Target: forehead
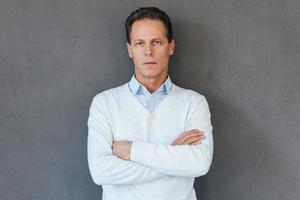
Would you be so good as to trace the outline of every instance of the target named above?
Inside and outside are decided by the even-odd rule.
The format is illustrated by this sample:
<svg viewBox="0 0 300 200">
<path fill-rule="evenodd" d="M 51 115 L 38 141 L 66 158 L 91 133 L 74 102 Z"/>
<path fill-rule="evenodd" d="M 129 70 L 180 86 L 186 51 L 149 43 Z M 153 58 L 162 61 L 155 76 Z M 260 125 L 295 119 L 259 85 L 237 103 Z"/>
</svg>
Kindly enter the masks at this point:
<svg viewBox="0 0 300 200">
<path fill-rule="evenodd" d="M 135 40 L 138 39 L 143 39 L 159 37 L 162 38 L 162 37 L 166 37 L 166 29 L 162 21 L 158 20 L 146 19 L 142 19 L 144 20 L 140 20 L 133 23 L 131 30 L 131 39 Z"/>
</svg>

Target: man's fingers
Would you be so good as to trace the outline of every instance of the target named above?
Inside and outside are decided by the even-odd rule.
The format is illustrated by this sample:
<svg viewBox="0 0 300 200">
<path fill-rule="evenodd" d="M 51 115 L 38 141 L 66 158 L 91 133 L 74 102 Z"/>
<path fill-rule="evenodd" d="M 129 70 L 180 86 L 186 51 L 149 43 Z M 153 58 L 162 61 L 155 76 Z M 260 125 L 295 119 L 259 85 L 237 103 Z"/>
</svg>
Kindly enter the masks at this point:
<svg viewBox="0 0 300 200">
<path fill-rule="evenodd" d="M 203 135 L 198 135 L 196 136 L 185 138 L 181 141 L 177 141 L 179 140 L 173 142 L 173 145 L 179 145 L 190 144 L 194 142 L 200 141 L 200 142 L 206 137 Z"/>
<path fill-rule="evenodd" d="M 203 132 L 198 130 L 199 129 L 194 129 L 187 131 L 182 134 L 173 141 L 172 145 L 177 145 L 188 144 L 195 141 L 195 140 L 200 139 L 204 139 L 204 137 L 205 137 Z M 189 139 L 189 138 L 193 138 L 194 139 Z M 194 138 L 195 137 L 197 138 Z"/>
<path fill-rule="evenodd" d="M 202 139 L 201 138 L 200 136 L 194 136 L 196 137 L 191 137 L 186 139 L 186 140 L 183 141 L 183 144 L 189 144 L 193 142 L 195 142 Z"/>
<path fill-rule="evenodd" d="M 201 140 L 199 140 L 194 142 L 193 142 L 188 145 L 194 145 L 201 144 Z"/>
<path fill-rule="evenodd" d="M 195 131 L 198 129 L 196 129 L 189 131 L 185 132 L 182 134 L 176 139 L 181 140 L 182 140 L 188 137 L 196 136 L 199 135 L 203 135 L 204 133 L 200 131 Z"/>
<path fill-rule="evenodd" d="M 202 137 L 205 135 L 201 133 L 191 133 L 193 132 L 187 134 L 178 141 L 183 142 L 187 139 L 193 137 Z"/>
<path fill-rule="evenodd" d="M 185 144 L 189 144 L 199 140 L 203 140 L 204 138 L 204 136 L 194 136 L 192 137 L 187 138 L 182 142 Z"/>
<path fill-rule="evenodd" d="M 186 140 L 191 137 L 198 137 L 196 136 L 200 137 L 200 135 L 198 134 L 190 134 L 188 135 L 184 136 L 186 137 L 177 138 L 174 142 L 174 143 L 179 144 L 181 144 L 185 142 L 185 140 Z"/>
<path fill-rule="evenodd" d="M 188 145 L 194 145 L 201 144 L 203 139 L 205 139 L 205 136 L 202 136 L 201 138 L 197 140 L 192 142 L 188 142 Z"/>
</svg>

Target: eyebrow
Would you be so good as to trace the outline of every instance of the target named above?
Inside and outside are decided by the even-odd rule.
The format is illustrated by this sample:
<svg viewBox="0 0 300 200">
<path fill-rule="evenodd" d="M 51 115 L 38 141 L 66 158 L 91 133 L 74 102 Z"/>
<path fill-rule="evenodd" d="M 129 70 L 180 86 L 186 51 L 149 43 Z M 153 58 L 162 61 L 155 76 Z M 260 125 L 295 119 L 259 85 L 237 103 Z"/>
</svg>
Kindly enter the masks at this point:
<svg viewBox="0 0 300 200">
<path fill-rule="evenodd" d="M 163 40 L 160 38 L 154 38 L 149 41 L 159 40 Z M 138 39 L 134 40 L 134 42 L 141 41 L 146 41 L 143 39 Z"/>
</svg>

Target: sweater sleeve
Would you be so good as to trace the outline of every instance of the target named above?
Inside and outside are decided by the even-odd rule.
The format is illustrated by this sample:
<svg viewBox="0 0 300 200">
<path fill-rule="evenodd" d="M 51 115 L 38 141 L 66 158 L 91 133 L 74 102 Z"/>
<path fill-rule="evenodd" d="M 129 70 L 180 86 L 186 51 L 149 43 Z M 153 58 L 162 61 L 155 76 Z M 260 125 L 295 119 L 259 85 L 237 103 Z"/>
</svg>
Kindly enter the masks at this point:
<svg viewBox="0 0 300 200">
<path fill-rule="evenodd" d="M 210 119 L 211 117 L 208 104 L 204 96 L 201 96 L 196 104 L 192 107 L 192 111 L 187 121 L 186 130 L 197 129 L 204 132 L 205 138 L 199 145 L 176 145 L 174 146 L 162 144 L 156 144 L 147 142 L 133 141 L 130 157 L 132 161 L 148 166 L 168 175 L 188 177 L 196 177 L 204 175 L 208 172 L 212 161 L 213 153 L 213 144 L 212 127 Z"/>
<path fill-rule="evenodd" d="M 88 142 L 87 146 L 88 160 L 89 169 L 93 180 L 97 185 L 110 184 L 132 184 L 149 182 L 167 175 L 161 173 L 147 166 L 141 165 L 141 164 L 123 160 L 117 157 L 112 154 L 112 144 L 113 140 L 112 133 L 111 124 L 108 119 L 104 108 L 105 104 L 102 104 L 103 100 L 102 98 L 94 98 L 91 105 L 90 110 L 88 121 Z"/>
</svg>

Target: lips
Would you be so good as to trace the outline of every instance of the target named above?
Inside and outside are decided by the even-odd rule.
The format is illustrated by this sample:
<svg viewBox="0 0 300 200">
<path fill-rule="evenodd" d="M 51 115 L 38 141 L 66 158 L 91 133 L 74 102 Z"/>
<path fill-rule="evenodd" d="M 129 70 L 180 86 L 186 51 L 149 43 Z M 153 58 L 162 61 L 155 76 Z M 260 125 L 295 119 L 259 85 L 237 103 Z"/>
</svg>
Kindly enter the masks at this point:
<svg viewBox="0 0 300 200">
<path fill-rule="evenodd" d="M 150 64 L 155 64 L 157 63 L 153 61 L 150 61 L 142 63 L 145 65 Z"/>
</svg>

